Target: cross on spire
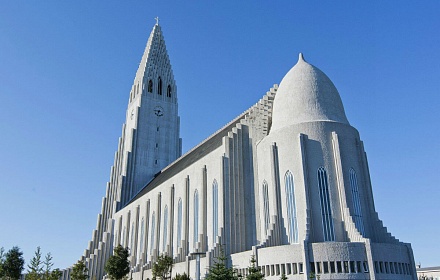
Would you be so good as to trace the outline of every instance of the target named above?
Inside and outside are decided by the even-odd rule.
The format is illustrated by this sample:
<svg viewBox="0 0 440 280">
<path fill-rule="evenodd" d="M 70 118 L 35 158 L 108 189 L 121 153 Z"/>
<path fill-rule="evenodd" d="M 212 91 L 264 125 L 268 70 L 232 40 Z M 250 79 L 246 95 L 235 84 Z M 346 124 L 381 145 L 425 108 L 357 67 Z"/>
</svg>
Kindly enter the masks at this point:
<svg viewBox="0 0 440 280">
<path fill-rule="evenodd" d="M 156 25 L 159 25 L 159 17 L 155 17 L 156 23 Z"/>
</svg>

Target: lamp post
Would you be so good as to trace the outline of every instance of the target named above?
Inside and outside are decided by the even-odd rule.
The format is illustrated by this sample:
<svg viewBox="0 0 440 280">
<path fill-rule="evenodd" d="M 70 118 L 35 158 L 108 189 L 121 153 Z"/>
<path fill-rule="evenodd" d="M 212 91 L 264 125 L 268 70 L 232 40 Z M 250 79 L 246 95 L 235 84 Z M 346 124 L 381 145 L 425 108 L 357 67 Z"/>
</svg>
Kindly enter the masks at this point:
<svg viewBox="0 0 440 280">
<path fill-rule="evenodd" d="M 191 255 L 196 257 L 196 271 L 195 280 L 200 280 L 200 255 L 204 255 L 206 253 L 200 252 L 194 252 L 192 253 L 191 254 Z"/>
</svg>

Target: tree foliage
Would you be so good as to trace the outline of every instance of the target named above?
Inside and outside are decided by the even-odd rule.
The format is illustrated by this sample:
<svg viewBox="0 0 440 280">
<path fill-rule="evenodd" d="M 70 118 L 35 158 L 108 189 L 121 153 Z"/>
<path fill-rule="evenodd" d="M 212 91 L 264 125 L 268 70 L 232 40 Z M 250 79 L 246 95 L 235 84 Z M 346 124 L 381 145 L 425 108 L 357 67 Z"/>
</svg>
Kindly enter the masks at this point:
<svg viewBox="0 0 440 280">
<path fill-rule="evenodd" d="M 171 278 L 172 269 L 173 261 L 172 257 L 171 257 L 164 254 L 160 256 L 159 255 L 157 262 L 152 266 L 153 279 L 157 279 L 158 278 L 162 280 Z"/>
<path fill-rule="evenodd" d="M 15 246 L 7 252 L 2 258 L 3 258 L 1 267 L 2 279 L 11 280 L 19 279 L 21 275 L 21 273 L 24 267 L 25 262 L 23 258 L 23 254 L 18 247 Z"/>
<path fill-rule="evenodd" d="M 190 280 L 190 277 L 185 273 L 181 274 L 176 274 L 176 276 L 172 279 L 175 280 Z"/>
<path fill-rule="evenodd" d="M 4 274 L 3 269 L 3 265 L 5 260 L 4 249 L 2 246 L 0 249 L 0 279 L 2 279 L 4 275 L 2 274 Z"/>
<path fill-rule="evenodd" d="M 281 276 L 280 280 L 287 280 L 288 279 L 286 275 L 283 273 Z"/>
<path fill-rule="evenodd" d="M 53 264 L 52 260 L 53 258 L 50 252 L 46 254 L 45 259 L 43 263 L 44 267 L 44 273 L 43 278 L 47 280 L 48 278 L 49 280 L 52 270 L 51 271 Z"/>
<path fill-rule="evenodd" d="M 87 280 L 89 276 L 87 275 L 88 270 L 84 262 L 85 261 L 80 260 L 73 266 L 72 271 L 70 275 L 70 278 L 73 280 Z"/>
<path fill-rule="evenodd" d="M 253 254 L 250 261 L 250 265 L 248 268 L 249 273 L 246 277 L 246 280 L 260 280 L 265 279 L 263 274 L 261 273 L 261 269 L 257 266 L 257 262 L 254 255 Z"/>
<path fill-rule="evenodd" d="M 38 280 L 42 278 L 43 269 L 42 265 L 43 265 L 41 258 L 41 250 L 38 246 L 32 259 L 30 260 L 30 264 L 28 264 L 28 269 L 26 277 L 26 280 Z"/>
<path fill-rule="evenodd" d="M 128 248 L 125 248 L 120 245 L 118 245 L 114 250 L 114 254 L 110 257 L 106 263 L 104 268 L 107 273 L 111 279 L 115 280 L 119 280 L 129 273 L 130 269 L 130 266 L 128 258 L 129 256 Z"/>
<path fill-rule="evenodd" d="M 224 251 L 222 247 L 220 247 L 220 252 L 219 256 L 215 259 L 214 264 L 214 265 L 208 268 L 208 273 L 205 278 L 207 280 L 238 280 L 238 278 L 235 274 L 233 268 L 228 268 L 226 264 L 227 257 L 226 259 L 224 252 Z"/>
</svg>

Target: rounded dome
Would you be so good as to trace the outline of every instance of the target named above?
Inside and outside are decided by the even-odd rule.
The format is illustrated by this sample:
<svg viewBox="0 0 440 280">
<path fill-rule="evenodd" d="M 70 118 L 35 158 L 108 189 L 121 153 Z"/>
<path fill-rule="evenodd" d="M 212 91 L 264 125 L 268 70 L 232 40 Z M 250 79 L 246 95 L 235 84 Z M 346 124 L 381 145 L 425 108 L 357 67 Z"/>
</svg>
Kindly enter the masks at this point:
<svg viewBox="0 0 440 280">
<path fill-rule="evenodd" d="M 299 123 L 318 121 L 331 121 L 349 124 L 343 106 L 339 93 L 329 78 L 319 69 L 305 61 L 300 52 L 298 62 L 285 76 L 282 80 L 276 94 L 273 107 L 272 125 L 271 130 L 276 130 L 288 126 Z"/>
</svg>

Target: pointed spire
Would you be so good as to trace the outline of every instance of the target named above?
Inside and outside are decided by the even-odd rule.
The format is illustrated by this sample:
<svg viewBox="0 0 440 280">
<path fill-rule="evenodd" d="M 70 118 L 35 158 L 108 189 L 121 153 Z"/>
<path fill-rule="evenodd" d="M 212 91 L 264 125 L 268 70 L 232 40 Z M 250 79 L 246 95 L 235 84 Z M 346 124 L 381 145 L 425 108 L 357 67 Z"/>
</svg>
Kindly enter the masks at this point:
<svg viewBox="0 0 440 280">
<path fill-rule="evenodd" d="M 303 61 L 301 62 L 306 62 L 304 58 L 302 53 L 299 53 L 299 55 L 298 62 Z"/>
</svg>

